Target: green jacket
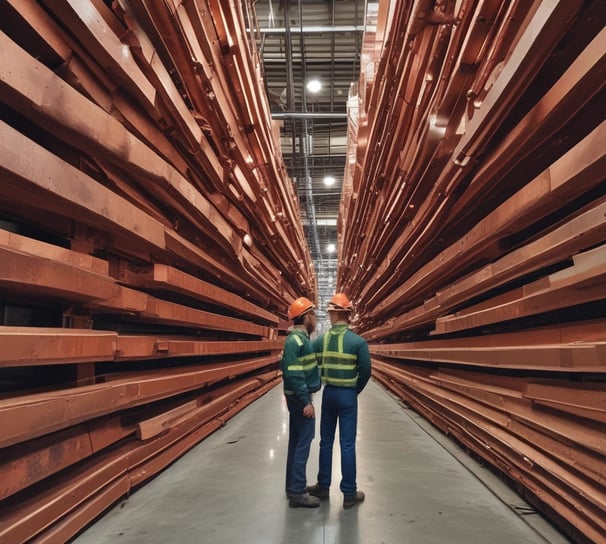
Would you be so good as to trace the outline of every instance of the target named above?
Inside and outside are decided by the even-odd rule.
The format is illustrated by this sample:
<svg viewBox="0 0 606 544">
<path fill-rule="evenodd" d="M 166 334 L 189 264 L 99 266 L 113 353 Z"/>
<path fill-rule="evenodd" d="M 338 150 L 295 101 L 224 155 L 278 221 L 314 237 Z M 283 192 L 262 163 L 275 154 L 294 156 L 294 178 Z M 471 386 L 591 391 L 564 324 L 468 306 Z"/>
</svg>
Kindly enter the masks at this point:
<svg viewBox="0 0 606 544">
<path fill-rule="evenodd" d="M 359 394 L 369 381 L 371 374 L 371 361 L 367 342 L 363 338 L 352 331 L 344 324 L 333 325 L 327 333 L 315 339 L 313 343 L 314 349 L 318 356 L 318 364 L 320 365 L 322 380 L 326 385 L 355 388 Z"/>
<path fill-rule="evenodd" d="M 320 374 L 315 353 L 309 337 L 303 329 L 293 329 L 289 334 L 285 342 L 282 358 L 280 362 L 280 369 L 283 373 L 284 395 L 296 395 L 305 405 L 311 402 L 311 393 L 318 391 L 321 386 Z"/>
</svg>

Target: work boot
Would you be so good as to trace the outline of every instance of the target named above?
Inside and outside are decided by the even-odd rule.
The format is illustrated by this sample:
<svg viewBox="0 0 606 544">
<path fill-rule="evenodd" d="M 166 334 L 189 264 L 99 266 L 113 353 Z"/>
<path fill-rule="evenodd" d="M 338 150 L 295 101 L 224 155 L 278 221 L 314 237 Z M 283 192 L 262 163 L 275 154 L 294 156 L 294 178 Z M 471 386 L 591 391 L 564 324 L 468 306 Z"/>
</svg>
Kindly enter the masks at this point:
<svg viewBox="0 0 606 544">
<path fill-rule="evenodd" d="M 329 488 L 324 487 L 317 483 L 315 485 L 306 487 L 306 491 L 310 494 L 321 499 L 329 499 Z"/>
<path fill-rule="evenodd" d="M 363 502 L 365 498 L 364 492 L 358 491 L 354 495 L 344 496 L 343 507 L 344 509 L 348 509 L 359 503 Z"/>
<path fill-rule="evenodd" d="M 320 502 L 318 498 L 310 495 L 310 494 L 306 492 L 302 494 L 290 494 L 289 499 L 289 506 L 294 508 L 298 507 L 302 507 L 311 508 L 320 506 Z"/>
</svg>

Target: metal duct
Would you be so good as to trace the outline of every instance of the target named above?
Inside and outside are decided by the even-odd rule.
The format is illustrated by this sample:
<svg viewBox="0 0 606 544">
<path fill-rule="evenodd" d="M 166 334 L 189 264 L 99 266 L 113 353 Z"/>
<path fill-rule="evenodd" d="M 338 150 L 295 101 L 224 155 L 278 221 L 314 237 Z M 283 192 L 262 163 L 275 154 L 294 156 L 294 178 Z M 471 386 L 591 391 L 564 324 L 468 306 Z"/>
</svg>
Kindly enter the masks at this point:
<svg viewBox="0 0 606 544">
<path fill-rule="evenodd" d="M 347 112 L 309 112 L 305 111 L 301 112 L 296 112 L 292 111 L 290 112 L 272 112 L 272 118 L 275 119 L 335 119 L 347 119 Z"/>
</svg>

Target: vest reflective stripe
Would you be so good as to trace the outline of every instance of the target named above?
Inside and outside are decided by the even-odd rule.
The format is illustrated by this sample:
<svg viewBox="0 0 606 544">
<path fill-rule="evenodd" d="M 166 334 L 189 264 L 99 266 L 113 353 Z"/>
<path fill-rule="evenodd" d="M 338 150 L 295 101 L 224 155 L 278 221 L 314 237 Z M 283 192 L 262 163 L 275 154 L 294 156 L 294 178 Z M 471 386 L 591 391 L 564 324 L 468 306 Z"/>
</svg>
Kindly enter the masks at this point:
<svg viewBox="0 0 606 544">
<path fill-rule="evenodd" d="M 292 364 L 287 367 L 291 371 L 307 371 L 317 366 L 317 359 L 315 353 L 310 353 L 297 358 L 297 364 Z M 292 335 L 299 346 L 303 345 L 302 339 L 296 335 Z"/>
<path fill-rule="evenodd" d="M 306 404 L 310 401 L 312 394 L 320 389 L 321 383 L 316 355 L 312 344 L 305 330 L 301 328 L 294 328 L 287 337 L 282 357 L 280 361 L 280 369 L 283 375 L 283 386 L 285 395 L 294 395 Z"/>
<path fill-rule="evenodd" d="M 343 349 L 343 343 L 345 332 L 348 330 L 345 328 L 339 332 L 338 337 L 337 355 L 345 355 Z M 328 348 L 329 341 L 331 336 L 335 335 L 329 331 L 324 337 L 323 342 L 323 354 L 329 353 Z"/>
<path fill-rule="evenodd" d="M 327 358 L 327 359 L 332 357 L 337 358 L 341 360 L 352 360 L 356 361 L 357 360 L 357 356 L 353 354 L 335 352 L 331 351 L 325 351 L 323 354 L 323 358 Z"/>
<path fill-rule="evenodd" d="M 313 361 L 306 363 L 308 364 L 294 365 L 289 365 L 288 368 L 291 371 L 306 371 L 311 369 L 317 366 L 317 362 L 315 360 Z"/>
<path fill-rule="evenodd" d="M 323 342 L 322 365 L 321 363 L 322 377 L 325 384 L 343 387 L 356 387 L 358 376 L 357 356 L 354 354 L 344 353 L 344 338 L 347 328 L 345 328 L 337 334 L 329 332 L 324 336 Z M 330 339 L 335 336 L 337 337 L 337 351 L 328 351 Z"/>
<path fill-rule="evenodd" d="M 324 380 L 327 385 L 334 385 L 342 387 L 355 387 L 357 384 L 357 378 L 347 379 L 340 379 L 331 377 Z"/>
<path fill-rule="evenodd" d="M 308 361 L 316 363 L 315 362 L 317 361 L 315 353 L 311 352 L 313 353 L 311 353 L 298 357 L 298 360 L 302 362 Z"/>
<path fill-rule="evenodd" d="M 332 363 L 324 363 L 323 368 L 329 369 L 346 370 L 356 370 L 357 368 L 357 364 L 352 364 Z"/>
</svg>

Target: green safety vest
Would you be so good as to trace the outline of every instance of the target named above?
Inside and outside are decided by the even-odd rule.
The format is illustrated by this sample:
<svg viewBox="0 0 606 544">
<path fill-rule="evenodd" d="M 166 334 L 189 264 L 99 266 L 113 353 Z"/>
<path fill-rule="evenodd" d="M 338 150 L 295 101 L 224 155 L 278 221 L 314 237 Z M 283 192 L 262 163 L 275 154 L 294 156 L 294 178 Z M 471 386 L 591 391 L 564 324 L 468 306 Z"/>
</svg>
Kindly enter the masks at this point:
<svg viewBox="0 0 606 544">
<path fill-rule="evenodd" d="M 284 347 L 283 354 L 280 364 L 280 368 L 283 372 L 284 392 L 287 395 L 297 395 L 303 402 L 308 403 L 311 399 L 310 394 L 319 390 L 321 385 L 316 355 L 312 345 L 308 337 L 302 331 L 294 330 L 288 336 Z"/>
<path fill-rule="evenodd" d="M 329 331 L 324 335 L 323 342 L 323 349 L 321 359 L 321 368 L 322 380 L 326 385 L 330 385 L 343 387 L 356 388 L 358 379 L 358 368 L 357 355 L 344 352 L 344 338 L 348 329 L 345 327 L 337 333 Z"/>
<path fill-rule="evenodd" d="M 317 361 L 316 357 L 315 352 L 311 351 L 310 353 L 307 353 L 297 357 L 297 364 L 289 364 L 286 371 L 295 372 L 299 371 L 302 372 L 308 372 L 317 366 Z M 292 337 L 297 344 L 300 348 L 304 346 L 304 342 L 302 338 L 297 334 L 292 334 Z"/>
</svg>

